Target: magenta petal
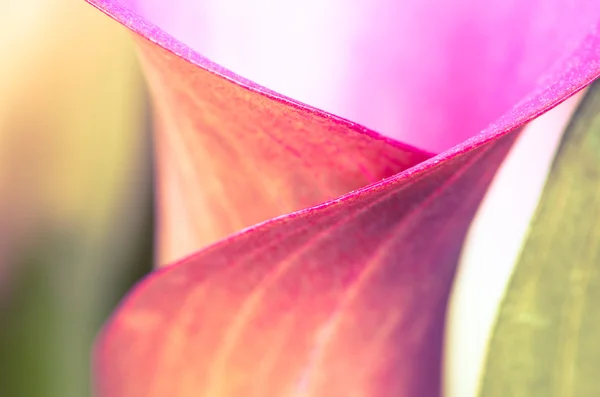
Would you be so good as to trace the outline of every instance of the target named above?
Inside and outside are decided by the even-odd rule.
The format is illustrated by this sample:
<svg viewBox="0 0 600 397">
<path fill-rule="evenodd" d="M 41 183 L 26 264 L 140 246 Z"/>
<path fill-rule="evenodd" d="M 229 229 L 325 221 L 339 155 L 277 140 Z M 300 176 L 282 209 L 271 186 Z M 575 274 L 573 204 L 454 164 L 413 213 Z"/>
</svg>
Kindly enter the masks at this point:
<svg viewBox="0 0 600 397">
<path fill-rule="evenodd" d="M 153 96 L 157 129 L 155 142 L 158 161 L 158 264 L 167 264 L 244 228 L 271 218 L 316 205 L 395 174 L 421 162 L 431 155 L 381 136 L 360 126 L 268 93 L 264 95 L 254 90 L 263 90 L 249 82 L 244 82 L 250 89 L 233 83 L 217 73 L 238 79 L 200 56 L 191 54 L 195 61 L 209 69 L 200 68 L 147 40 L 138 38 L 139 49 Z M 116 9 L 115 14 L 124 21 L 147 29 L 142 20 Z M 164 40 L 174 52 L 190 54 L 186 49 L 167 37 L 158 35 L 149 38 Z"/>
<path fill-rule="evenodd" d="M 96 361 L 99 397 L 187 397 L 282 396 L 345 397 L 351 395 L 370 397 L 437 396 L 439 391 L 441 346 L 445 306 L 462 238 L 484 190 L 512 142 L 513 134 L 463 154 L 415 175 L 403 175 L 321 207 L 278 219 L 224 241 L 146 279 L 124 303 L 99 340 Z"/>
<path fill-rule="evenodd" d="M 442 154 L 387 179 L 327 203 L 264 223 L 231 237 L 149 277 L 139 285 L 116 312 L 98 341 L 95 359 L 97 390 L 100 397 L 195 397 L 280 396 L 345 397 L 351 395 L 374 397 L 395 396 L 426 397 L 439 395 L 441 333 L 449 288 L 466 228 L 491 177 L 509 147 L 519 127 L 582 89 L 600 74 L 600 35 L 594 30 L 545 76 L 546 85 L 531 86 L 532 93 L 479 135 Z M 281 112 L 296 112 L 311 121 L 327 119 L 328 115 L 280 97 L 213 64 L 128 11 L 107 0 L 95 2 L 122 23 L 182 58 L 169 55 L 170 68 L 153 70 L 157 79 L 161 72 L 182 85 L 183 72 L 195 65 L 221 80 L 224 95 L 236 88 L 248 103 L 269 107 L 277 103 Z M 335 119 L 354 133 L 360 132 L 370 139 L 377 138 L 343 120 Z M 158 57 L 164 50 L 144 41 L 145 50 Z"/>
<path fill-rule="evenodd" d="M 476 134 L 508 110 L 531 91 L 556 60 L 567 56 L 586 34 L 591 32 L 600 14 L 600 0 L 454 0 L 355 0 L 249 1 L 227 0 L 178 0 L 173 3 L 156 0 L 121 0 L 122 4 L 208 58 L 242 76 L 282 94 L 361 124 L 389 136 L 431 151 L 444 150 Z M 96 3 L 106 5 L 115 2 L 103 0 Z"/>
<path fill-rule="evenodd" d="M 600 34 L 589 35 L 565 62 L 557 66 L 542 87 L 476 138 L 402 173 L 331 202 L 262 224 L 221 242 L 169 268 L 159 271 L 141 283 L 120 307 L 98 341 L 95 360 L 98 395 L 103 397 L 214 396 L 282 396 L 345 397 L 352 394 L 371 397 L 404 396 L 438 396 L 441 334 L 447 296 L 464 233 L 488 183 L 514 137 L 518 128 L 587 85 L 600 74 Z M 192 61 L 206 68 L 215 68 L 197 55 L 187 52 Z M 177 43 L 155 35 L 154 39 L 168 48 Z M 146 27 L 134 24 L 130 26 L 144 35 Z M 247 95 L 265 96 L 250 89 Z"/>
</svg>

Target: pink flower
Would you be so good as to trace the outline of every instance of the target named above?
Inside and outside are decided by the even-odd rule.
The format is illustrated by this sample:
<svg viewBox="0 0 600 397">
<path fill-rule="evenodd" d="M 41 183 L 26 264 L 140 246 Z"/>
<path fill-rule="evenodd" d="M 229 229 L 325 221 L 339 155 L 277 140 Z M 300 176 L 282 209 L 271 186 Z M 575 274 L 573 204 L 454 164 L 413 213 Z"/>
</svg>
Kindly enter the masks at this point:
<svg viewBox="0 0 600 397">
<path fill-rule="evenodd" d="M 275 396 L 439 396 L 441 344 L 448 296 L 465 232 L 490 181 L 521 127 L 591 83 L 600 73 L 600 0 L 490 1 L 382 1 L 253 3 L 260 10 L 276 9 L 281 14 L 265 16 L 241 2 L 222 0 L 198 2 L 181 0 L 175 7 L 158 1 L 89 1 L 134 31 L 153 96 L 157 123 L 160 264 L 168 263 L 214 242 L 218 242 L 148 276 L 124 301 L 99 338 L 95 358 L 98 395 L 102 397 Z M 439 154 L 434 155 L 406 144 L 419 146 Z"/>
</svg>

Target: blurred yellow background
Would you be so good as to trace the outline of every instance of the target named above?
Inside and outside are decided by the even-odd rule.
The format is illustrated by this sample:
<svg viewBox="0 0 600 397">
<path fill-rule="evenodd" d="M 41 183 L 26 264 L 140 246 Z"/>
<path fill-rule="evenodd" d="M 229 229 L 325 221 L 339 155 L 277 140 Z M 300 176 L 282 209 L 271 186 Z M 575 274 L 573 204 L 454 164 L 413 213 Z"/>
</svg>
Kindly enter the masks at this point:
<svg viewBox="0 0 600 397">
<path fill-rule="evenodd" d="M 0 397 L 29 397 L 44 396 L 79 397 L 90 395 L 89 351 L 94 337 L 102 323 L 130 284 L 150 268 L 152 261 L 151 176 L 149 112 L 142 79 L 128 33 L 82 0 L 2 0 L 0 21 L 0 167 Z"/>
</svg>

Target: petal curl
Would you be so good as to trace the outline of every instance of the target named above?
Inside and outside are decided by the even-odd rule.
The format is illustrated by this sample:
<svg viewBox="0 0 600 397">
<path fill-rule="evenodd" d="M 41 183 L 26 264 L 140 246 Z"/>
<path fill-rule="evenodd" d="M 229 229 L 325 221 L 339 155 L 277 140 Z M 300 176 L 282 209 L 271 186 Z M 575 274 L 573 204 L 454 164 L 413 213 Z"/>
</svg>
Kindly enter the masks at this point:
<svg viewBox="0 0 600 397">
<path fill-rule="evenodd" d="M 166 3 L 161 0 L 120 0 L 122 4 L 213 61 L 242 76 L 282 94 L 361 124 L 389 136 L 430 151 L 440 152 L 478 133 L 530 92 L 556 60 L 568 55 L 597 21 L 600 0 L 351 0 L 182 0 Z"/>
<path fill-rule="evenodd" d="M 439 391 L 441 347 L 445 307 L 464 233 L 487 185 L 512 142 L 514 133 L 415 174 L 405 174 L 323 206 L 275 220 L 237 235 L 151 276 L 127 299 L 98 342 L 97 359 L 98 395 L 102 397 L 154 397 L 170 395 L 181 397 L 288 396 L 334 397 L 435 396 Z"/>
<path fill-rule="evenodd" d="M 360 126 L 292 100 L 234 74 L 197 53 L 190 47 L 178 41 L 118 2 L 111 0 L 94 0 L 93 3 L 144 37 L 164 48 L 139 40 L 157 109 L 159 130 L 157 150 L 159 158 L 159 264 L 165 264 L 243 228 L 270 218 L 314 205 L 394 174 L 429 157 L 428 153 L 396 143 Z M 527 52 L 536 59 L 562 54 L 589 24 L 577 17 L 559 29 L 552 46 L 546 46 L 551 53 Z M 457 76 L 443 72 L 447 83 L 442 84 L 434 78 L 436 95 L 458 105 L 460 112 L 450 106 L 446 110 L 468 125 L 481 113 L 459 100 L 443 85 L 457 82 Z M 423 83 L 417 92 L 408 86 L 398 92 L 414 93 L 414 103 L 406 110 L 426 122 L 438 119 L 437 106 L 419 102 L 419 91 L 432 95 L 432 86 Z M 526 63 L 520 64 L 512 59 L 510 65 L 518 65 L 527 83 L 508 96 L 512 102 L 530 88 L 549 61 L 532 68 Z M 501 97 L 513 89 L 508 82 L 514 82 L 510 75 L 482 72 L 482 77 L 470 70 L 474 80 L 503 78 L 502 89 L 495 88 L 492 99 Z M 428 135 L 428 128 L 411 122 L 402 133 L 409 138 L 411 132 Z M 491 99 L 477 91 L 471 91 L 468 97 L 480 104 Z M 475 131 L 465 124 L 460 125 L 460 136 L 473 135 Z M 386 108 L 391 107 L 404 114 L 403 106 L 389 98 Z M 585 3 L 580 10 L 585 19 L 595 14 L 586 12 Z M 330 88 L 325 84 L 318 88 L 325 93 Z M 376 103 L 379 97 L 364 95 Z M 470 80 L 461 79 L 460 84 L 471 84 Z M 540 41 L 536 32 L 531 40 Z M 176 9 L 159 14 L 164 17 Z M 415 57 L 414 64 L 418 65 L 421 58 Z M 423 118 L 419 109 L 429 113 Z M 553 10 L 568 12 L 557 6 Z M 411 72 L 411 78 L 422 79 Z M 435 130 L 443 133 L 446 127 Z M 477 87 L 486 86 L 476 82 Z"/>
<path fill-rule="evenodd" d="M 141 34 L 159 42 L 165 49 L 143 38 L 138 39 L 147 76 L 154 95 L 158 128 L 157 143 L 159 187 L 159 264 L 166 264 L 243 228 L 274 217 L 318 204 L 395 174 L 428 158 L 430 154 L 383 137 L 356 124 L 285 99 L 244 80 L 245 87 L 231 82 L 226 78 L 242 79 L 229 73 L 165 35 L 115 3 L 106 2 L 106 11 Z M 191 63 L 171 53 L 185 54 Z"/>
<path fill-rule="evenodd" d="M 446 152 L 394 176 L 330 202 L 253 227 L 148 277 L 124 302 L 98 340 L 95 360 L 98 392 L 101 397 L 204 396 L 219 397 L 243 395 L 312 396 L 435 396 L 439 394 L 440 343 L 447 296 L 464 233 L 487 185 L 520 126 L 579 91 L 599 75 L 600 36 L 595 28 L 564 61 L 546 75 L 546 85 L 535 86 L 533 92 L 479 135 Z M 143 25 L 133 13 L 111 13 L 120 21 L 183 59 L 171 55 L 171 62 L 196 64 L 237 89 L 253 104 L 282 104 L 287 116 L 294 111 L 327 119 L 327 114 L 299 105 L 227 72 L 149 25 Z M 97 1 L 111 12 L 116 4 L 107 0 Z M 147 48 L 164 52 L 146 42 Z M 334 119 L 342 125 L 351 126 L 346 121 Z"/>
<path fill-rule="evenodd" d="M 487 185 L 520 126 L 573 94 L 599 76 L 600 35 L 590 35 L 551 78 L 552 84 L 539 90 L 476 138 L 400 174 L 323 205 L 262 224 L 238 234 L 148 278 L 126 299 L 98 340 L 95 359 L 98 394 L 103 397 L 201 396 L 220 397 L 242 395 L 313 396 L 438 396 L 441 340 L 447 296 L 465 231 Z"/>
</svg>

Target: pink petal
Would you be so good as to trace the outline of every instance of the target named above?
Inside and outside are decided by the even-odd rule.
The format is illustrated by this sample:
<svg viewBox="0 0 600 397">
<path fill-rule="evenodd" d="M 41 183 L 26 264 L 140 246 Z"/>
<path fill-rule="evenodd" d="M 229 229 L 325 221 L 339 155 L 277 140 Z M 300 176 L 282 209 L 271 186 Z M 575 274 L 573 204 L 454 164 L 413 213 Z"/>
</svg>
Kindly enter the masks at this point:
<svg viewBox="0 0 600 397">
<path fill-rule="evenodd" d="M 122 4 L 217 63 L 247 78 L 282 94 L 361 124 L 394 138 L 433 151 L 444 150 L 478 133 L 530 92 L 556 60 L 568 54 L 592 28 L 598 17 L 600 0 L 436 0 L 307 0 L 297 1 L 261 0 L 249 1 L 227 0 L 179 0 L 174 3 L 158 0 L 121 0 Z M 107 0 L 95 0 L 99 4 L 115 3 Z"/>
<path fill-rule="evenodd" d="M 243 232 L 149 277 L 126 299 L 99 339 L 95 359 L 98 395 L 103 397 L 204 396 L 390 396 L 438 396 L 441 334 L 447 296 L 464 233 L 488 183 L 510 145 L 518 128 L 584 87 L 599 75 L 600 36 L 595 30 L 546 80 L 550 84 L 537 90 L 476 138 L 402 173 L 320 206 L 282 217 Z M 252 87 L 244 91 L 246 100 L 266 107 L 282 105 L 285 112 L 324 117 L 319 113 L 261 93 Z M 161 45 L 184 54 L 201 67 L 215 67 L 193 53 L 185 52 L 166 36 L 153 36 Z M 188 63 L 173 56 L 164 59 L 186 72 Z M 230 82 L 219 93 L 226 96 L 238 86 Z M 144 34 L 147 27 L 133 23 L 130 27 Z M 145 53 L 153 47 L 145 43 Z"/>
<path fill-rule="evenodd" d="M 114 1 L 103 0 L 95 2 L 123 23 L 213 73 L 209 73 L 182 62 L 167 66 L 165 57 L 144 49 L 146 66 L 154 91 L 161 132 L 159 138 L 160 207 L 166 211 L 159 211 L 160 235 L 159 263 L 167 263 L 238 230 L 269 218 L 313 205 L 393 174 L 426 158 L 425 153 L 380 139 L 369 139 L 377 135 L 362 128 L 292 101 L 240 77 L 211 62 Z M 269 101 L 270 106 L 264 108 L 262 95 L 247 101 L 247 91 L 218 78 L 213 74 L 222 75 L 255 91 L 266 93 L 268 98 L 278 98 L 281 102 Z M 459 118 L 470 121 L 462 113 Z M 198 112 L 199 105 L 206 113 Z M 240 98 L 234 104 L 233 97 Z"/>
<path fill-rule="evenodd" d="M 150 86 L 153 91 L 158 119 L 157 151 L 159 164 L 159 264 L 166 264 L 243 228 L 274 217 L 318 204 L 395 174 L 430 157 L 427 153 L 395 142 L 347 121 L 283 99 L 249 90 L 182 59 L 146 40 L 138 39 Z M 108 9 L 124 22 L 136 23 L 137 28 L 146 29 L 147 25 L 122 9 Z M 179 54 L 187 50 L 165 36 L 152 36 L 174 47 L 167 48 Z M 223 73 L 227 73 L 200 56 L 191 54 L 196 63 Z M 139 33 L 155 34 L 154 30 Z"/>
<path fill-rule="evenodd" d="M 96 359 L 99 397 L 296 396 L 333 397 L 436 396 L 439 388 L 440 351 L 445 305 L 461 241 L 474 210 L 494 172 L 512 142 L 514 134 L 447 160 L 443 166 L 433 166 L 419 172 L 403 174 L 324 206 L 275 220 L 229 239 L 151 276 L 125 301 L 99 341 Z"/>
<path fill-rule="evenodd" d="M 447 297 L 464 233 L 491 177 L 509 147 L 519 127 L 572 95 L 599 76 L 600 33 L 595 29 L 544 77 L 547 85 L 531 86 L 532 93 L 478 136 L 408 170 L 328 203 L 270 221 L 234 236 L 146 279 L 124 302 L 98 340 L 95 360 L 98 396 L 102 397 L 205 396 L 311 396 L 315 397 L 360 396 L 436 396 L 439 392 L 440 347 Z M 194 150 L 194 156 L 186 155 L 170 161 L 194 158 L 201 145 L 184 145 L 196 129 L 220 131 L 220 139 L 234 130 L 241 141 L 227 141 L 253 165 L 272 164 L 281 183 L 293 190 L 296 169 L 280 170 L 286 147 L 309 142 L 314 148 L 301 148 L 299 159 L 311 160 L 313 182 L 329 171 L 324 165 L 328 158 L 355 166 L 360 142 L 368 149 L 364 164 L 379 171 L 417 153 L 337 118 L 279 96 L 224 70 L 109 0 L 96 0 L 110 15 L 160 46 L 140 40 L 155 94 L 164 101 L 157 103 L 164 126 L 185 126 L 179 150 Z M 193 212 L 205 193 L 197 193 L 196 175 L 180 186 L 180 196 L 189 207 L 180 213 L 197 220 Z M 260 133 L 269 133 L 285 141 L 260 145 Z M 226 173 L 221 185 L 236 185 L 235 173 Z M 198 168 L 179 165 L 178 172 L 196 172 Z M 382 150 L 390 160 L 377 161 L 376 150 Z M 169 211 L 176 209 L 173 202 L 163 201 Z M 287 193 L 286 189 L 276 189 L 274 196 Z M 235 155 L 225 157 L 239 166 Z M 226 163 L 215 163 L 221 173 Z M 192 89 L 202 85 L 204 94 Z"/>
</svg>

